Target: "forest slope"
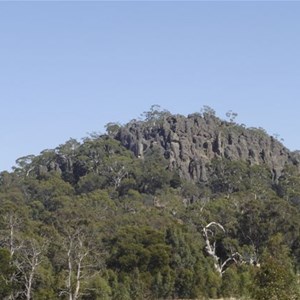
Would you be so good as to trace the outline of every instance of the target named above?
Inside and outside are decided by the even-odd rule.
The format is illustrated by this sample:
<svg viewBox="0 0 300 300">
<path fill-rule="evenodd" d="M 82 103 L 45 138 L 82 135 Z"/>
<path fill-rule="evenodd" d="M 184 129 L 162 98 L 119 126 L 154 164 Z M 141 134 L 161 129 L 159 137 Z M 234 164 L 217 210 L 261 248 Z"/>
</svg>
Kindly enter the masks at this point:
<svg viewBox="0 0 300 300">
<path fill-rule="evenodd" d="M 40 155 L 19 158 L 13 172 L 1 172 L 0 180 L 0 298 L 7 299 L 156 299 L 238 297 L 257 299 L 299 299 L 297 283 L 300 263 L 300 194 L 299 155 L 290 151 L 263 130 L 237 125 L 232 118 L 227 122 L 217 118 L 209 108 L 201 114 L 193 114 L 187 117 L 176 115 L 152 107 L 139 122 L 134 120 L 122 126 L 116 123 L 107 124 L 107 134 L 87 136 L 81 143 L 72 139 L 54 149 L 43 150 Z"/>
</svg>

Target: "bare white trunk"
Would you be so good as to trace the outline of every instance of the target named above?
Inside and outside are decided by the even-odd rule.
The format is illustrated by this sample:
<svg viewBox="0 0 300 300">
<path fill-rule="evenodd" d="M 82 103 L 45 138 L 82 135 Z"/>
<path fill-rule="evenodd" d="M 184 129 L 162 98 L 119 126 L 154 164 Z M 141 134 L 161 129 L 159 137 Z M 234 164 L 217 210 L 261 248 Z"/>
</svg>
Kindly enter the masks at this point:
<svg viewBox="0 0 300 300">
<path fill-rule="evenodd" d="M 22 292 L 25 296 L 26 300 L 32 299 L 32 292 L 34 280 L 38 266 L 42 263 L 42 254 L 45 249 L 46 244 L 40 245 L 34 240 L 31 240 L 24 243 L 23 247 L 20 251 L 20 256 L 19 260 L 15 262 L 15 264 L 19 272 L 23 276 L 24 282 L 24 291 Z"/>
<path fill-rule="evenodd" d="M 76 264 L 77 264 L 76 283 L 74 294 L 74 300 L 75 300 L 79 299 L 80 293 L 80 289 L 82 274 L 83 264 L 82 266 L 83 261 L 88 254 L 90 252 L 86 249 L 84 249 L 84 245 L 82 240 L 79 236 L 78 241 L 78 250 Z"/>
<path fill-rule="evenodd" d="M 74 293 L 74 300 L 77 300 L 79 298 L 79 294 L 81 281 L 80 282 L 81 274 L 81 259 L 78 263 L 77 268 L 76 281 L 76 285 Z"/>
<path fill-rule="evenodd" d="M 10 256 L 12 259 L 12 257 L 14 253 L 14 226 L 12 218 L 13 218 L 11 214 L 9 218 L 10 234 L 9 246 L 10 250 Z"/>
<path fill-rule="evenodd" d="M 67 253 L 68 259 L 68 275 L 67 282 L 66 284 L 69 296 L 69 300 L 73 300 L 72 289 L 72 270 L 73 272 L 72 261 L 71 255 L 72 247 L 72 239 L 70 239 L 69 248 Z"/>
<path fill-rule="evenodd" d="M 35 272 L 36 265 L 33 265 L 29 275 L 28 279 L 26 283 L 26 299 L 28 300 L 32 299 L 31 298 L 32 285 Z"/>
<path fill-rule="evenodd" d="M 84 244 L 79 234 L 81 232 L 76 232 L 69 235 L 68 238 L 67 255 L 68 269 L 68 273 L 66 281 L 66 289 L 60 292 L 60 296 L 64 295 L 68 295 L 68 300 L 78 300 L 81 294 L 80 292 L 82 276 L 82 272 L 84 268 L 83 263 L 85 258 L 89 252 L 84 248 Z"/>
<path fill-rule="evenodd" d="M 237 262 L 236 257 L 241 257 L 239 253 L 236 252 L 229 257 L 223 262 L 222 263 L 220 257 L 217 256 L 216 251 L 216 242 L 215 240 L 211 241 L 212 238 L 214 238 L 215 233 L 211 228 L 210 230 L 211 227 L 218 228 L 225 232 L 225 231 L 224 227 L 220 224 L 216 222 L 211 222 L 203 228 L 203 234 L 205 241 L 206 244 L 205 249 L 208 255 L 212 257 L 214 261 L 214 265 L 215 269 L 219 274 L 221 277 L 227 265 L 232 261 Z"/>
<path fill-rule="evenodd" d="M 14 260 L 16 251 L 20 251 L 22 249 L 23 243 L 16 238 L 16 232 L 18 228 L 21 224 L 21 221 L 19 217 L 14 212 L 10 211 L 8 211 L 4 217 L 4 218 L 7 223 L 7 230 L 8 230 L 6 238 L 4 238 L 6 247 L 8 248 L 10 255 L 10 265 L 13 266 L 15 265 L 16 261 Z M 19 270 L 15 270 L 11 275 L 8 281 L 12 284 L 18 280 Z M 10 300 L 18 299 L 16 298 L 23 292 L 15 290 L 12 290 L 10 296 L 9 294 L 8 298 Z"/>
</svg>

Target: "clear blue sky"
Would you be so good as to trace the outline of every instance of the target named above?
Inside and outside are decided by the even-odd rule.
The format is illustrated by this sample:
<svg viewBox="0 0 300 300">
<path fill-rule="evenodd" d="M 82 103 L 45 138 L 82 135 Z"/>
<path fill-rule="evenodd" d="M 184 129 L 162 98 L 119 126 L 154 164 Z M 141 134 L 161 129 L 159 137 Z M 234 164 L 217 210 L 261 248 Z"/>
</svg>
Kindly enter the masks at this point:
<svg viewBox="0 0 300 300">
<path fill-rule="evenodd" d="M 174 113 L 187 114 L 199 111 L 203 105 L 209 105 L 217 111 L 217 115 L 221 117 L 230 109 L 238 113 L 237 121 L 248 126 L 263 127 L 271 134 L 278 133 L 284 140 L 285 145 L 292 150 L 300 149 L 299 129 L 300 125 L 300 2 L 69 2 L 42 2 L 0 2 L 0 152 L 0 170 L 9 169 L 17 158 L 29 154 L 36 154 L 45 149 L 54 148 L 72 137 L 79 140 L 90 132 L 103 130 L 103 125 L 111 121 L 126 122 L 137 117 L 154 103 Z"/>
</svg>

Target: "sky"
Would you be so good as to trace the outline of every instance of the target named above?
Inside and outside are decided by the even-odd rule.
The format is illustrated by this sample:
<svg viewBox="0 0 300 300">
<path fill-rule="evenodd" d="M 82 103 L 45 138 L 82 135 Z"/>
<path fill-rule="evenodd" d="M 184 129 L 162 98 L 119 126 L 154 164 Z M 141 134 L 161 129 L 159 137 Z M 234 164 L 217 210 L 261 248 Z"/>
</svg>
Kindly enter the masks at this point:
<svg viewBox="0 0 300 300">
<path fill-rule="evenodd" d="M 250 127 L 262 127 L 270 134 L 278 134 L 290 150 L 300 149 L 300 139 L 298 135 L 300 124 L 300 2 L 296 2 L 196 1 L 189 2 L 153 1 L 128 2 L 66 1 L 0 2 L 0 171 L 10 170 L 17 158 L 31 154 L 38 155 L 43 149 L 52 149 L 72 138 L 80 140 L 93 132 L 104 132 L 104 126 L 109 122 L 119 122 L 123 124 L 135 118 L 155 104 L 173 113 L 186 115 L 200 111 L 204 104 L 212 107 L 220 118 L 225 118 L 227 111 L 232 110 L 238 114 L 236 121 Z"/>
</svg>

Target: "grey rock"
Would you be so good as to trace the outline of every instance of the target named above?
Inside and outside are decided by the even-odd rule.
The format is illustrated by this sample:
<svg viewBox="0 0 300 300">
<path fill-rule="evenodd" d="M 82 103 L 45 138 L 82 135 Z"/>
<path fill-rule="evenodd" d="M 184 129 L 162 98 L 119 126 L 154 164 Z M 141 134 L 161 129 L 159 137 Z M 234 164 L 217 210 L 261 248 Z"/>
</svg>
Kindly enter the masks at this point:
<svg viewBox="0 0 300 300">
<path fill-rule="evenodd" d="M 152 124 L 148 122 L 131 122 L 121 128 L 115 137 L 128 149 L 132 151 L 138 157 L 142 159 L 147 151 L 154 147 L 160 150 L 169 161 L 169 169 L 178 171 L 181 177 L 189 180 L 206 182 L 208 179 L 209 164 L 213 158 L 225 158 L 231 160 L 241 160 L 247 162 L 251 165 L 256 165 L 265 164 L 272 172 L 274 181 L 277 180 L 286 164 L 293 164 L 299 167 L 300 161 L 300 153 L 290 151 L 280 142 L 267 134 L 262 129 L 252 128 L 246 128 L 240 125 L 230 122 L 225 122 L 214 116 L 202 116 L 198 114 L 193 114 L 186 117 L 179 115 L 170 115 L 164 118 L 159 122 Z"/>
</svg>

